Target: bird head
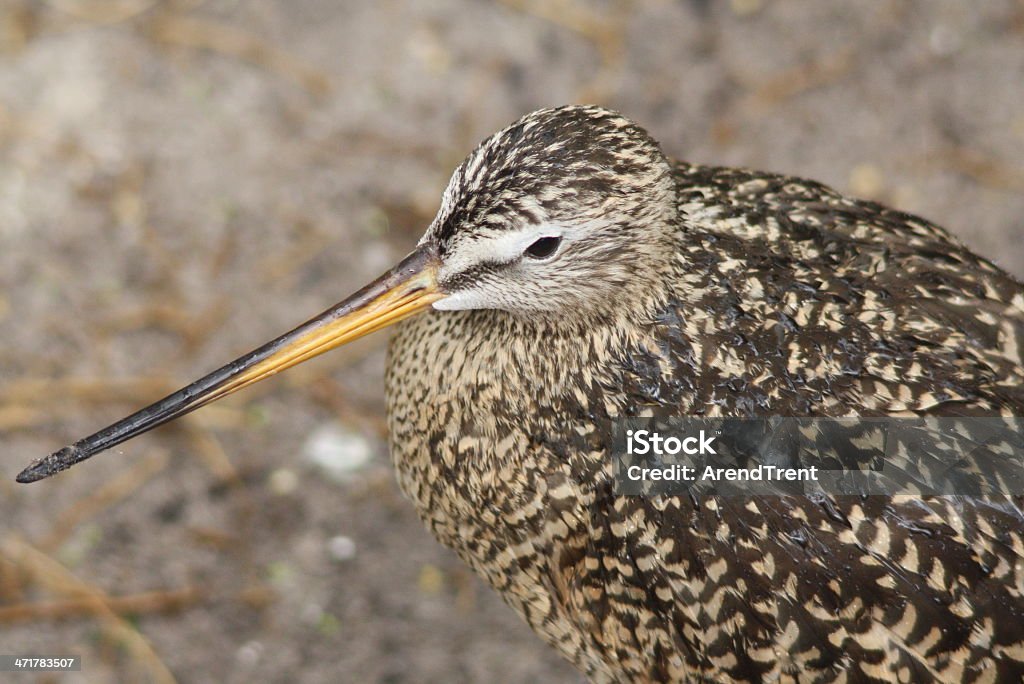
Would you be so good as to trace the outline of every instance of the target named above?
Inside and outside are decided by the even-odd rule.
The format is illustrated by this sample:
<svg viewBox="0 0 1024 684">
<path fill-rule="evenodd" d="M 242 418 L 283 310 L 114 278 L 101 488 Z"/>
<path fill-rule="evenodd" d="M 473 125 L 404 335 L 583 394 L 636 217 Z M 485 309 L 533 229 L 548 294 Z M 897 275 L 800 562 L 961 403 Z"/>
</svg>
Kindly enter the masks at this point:
<svg viewBox="0 0 1024 684">
<path fill-rule="evenodd" d="M 664 244 L 673 239 L 676 209 L 670 165 L 653 139 L 644 130 L 619 114 L 594 106 L 568 106 L 531 113 L 481 143 L 454 172 L 437 215 L 412 253 L 369 285 L 318 316 L 147 407 L 30 465 L 17 477 L 21 483 L 43 479 L 97 453 L 320 354 L 432 307 L 436 310 L 492 309 L 550 320 L 580 320 L 609 313 L 616 303 L 647 295 L 655 274 L 665 271 L 677 252 Z"/>
<path fill-rule="evenodd" d="M 432 305 L 440 310 L 497 309 L 521 315 L 559 317 L 597 311 L 631 294 L 631 290 L 648 286 L 642 274 L 658 271 L 669 253 L 664 242 L 671 239 L 676 210 L 670 165 L 657 144 L 641 127 L 618 114 L 596 106 L 569 106 L 533 112 L 482 142 L 452 174 L 438 214 L 418 245 L 437 253 L 437 287 L 445 296 Z"/>
</svg>

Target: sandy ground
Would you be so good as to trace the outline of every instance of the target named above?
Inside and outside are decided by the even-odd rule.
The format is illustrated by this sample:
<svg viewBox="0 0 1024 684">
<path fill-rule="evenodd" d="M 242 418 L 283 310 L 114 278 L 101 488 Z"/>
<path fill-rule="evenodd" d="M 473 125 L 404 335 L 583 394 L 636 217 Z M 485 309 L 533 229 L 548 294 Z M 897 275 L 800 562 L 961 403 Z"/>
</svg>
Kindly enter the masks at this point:
<svg viewBox="0 0 1024 684">
<path fill-rule="evenodd" d="M 624 111 L 649 128 L 671 154 L 696 161 L 751 166 L 803 175 L 922 214 L 1018 275 L 1024 275 L 1024 2 L 912 2 L 642 2 L 234 0 L 158 3 L 145 0 L 1 0 L 0 5 L 0 550 L 0 653 L 83 654 L 83 672 L 39 681 L 328 682 L 579 681 L 502 603 L 426 533 L 396 488 L 382 441 L 383 335 L 325 357 L 39 485 L 15 486 L 13 476 L 27 461 L 72 441 L 286 329 L 338 300 L 407 251 L 430 219 L 451 169 L 480 138 L 535 107 L 592 100 Z M 317 452 L 357 458 L 364 446 L 369 459 L 333 475 L 309 460 Z"/>
</svg>

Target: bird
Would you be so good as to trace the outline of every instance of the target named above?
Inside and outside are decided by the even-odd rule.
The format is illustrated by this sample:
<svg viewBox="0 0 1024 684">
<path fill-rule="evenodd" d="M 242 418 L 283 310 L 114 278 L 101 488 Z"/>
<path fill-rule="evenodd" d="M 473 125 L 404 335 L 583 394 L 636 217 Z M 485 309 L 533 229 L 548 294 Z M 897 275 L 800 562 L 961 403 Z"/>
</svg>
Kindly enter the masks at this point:
<svg viewBox="0 0 1024 684">
<path fill-rule="evenodd" d="M 542 639 L 595 682 L 1015 682 L 1024 680 L 1024 505 L 1022 496 L 802 494 L 626 496 L 616 488 L 608 423 L 644 417 L 972 418 L 1024 416 L 1024 284 L 927 220 L 793 176 L 671 160 L 645 128 L 618 113 L 596 105 L 568 105 L 531 112 L 480 143 L 453 172 L 436 215 L 411 253 L 375 281 L 308 322 L 121 421 L 32 464 L 17 477 L 22 483 L 42 479 L 159 425 L 344 343 L 393 324 L 384 379 L 389 445 L 399 485 L 430 532 L 490 584 Z"/>
</svg>

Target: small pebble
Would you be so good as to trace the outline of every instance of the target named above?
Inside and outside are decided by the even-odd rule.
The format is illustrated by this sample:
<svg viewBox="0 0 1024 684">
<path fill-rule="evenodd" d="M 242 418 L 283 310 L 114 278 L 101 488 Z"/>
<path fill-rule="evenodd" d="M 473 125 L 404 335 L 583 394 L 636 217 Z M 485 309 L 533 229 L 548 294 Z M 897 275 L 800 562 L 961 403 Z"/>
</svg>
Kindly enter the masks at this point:
<svg viewBox="0 0 1024 684">
<path fill-rule="evenodd" d="M 335 536 L 329 540 L 327 546 L 329 555 L 333 560 L 341 562 L 350 560 L 354 558 L 356 554 L 356 545 L 354 540 L 347 536 Z"/>
<path fill-rule="evenodd" d="M 354 431 L 347 430 L 335 423 L 328 423 L 316 428 L 307 439 L 303 447 L 303 452 L 306 460 L 322 468 L 328 476 L 337 481 L 345 481 L 353 474 L 367 465 L 373 456 L 373 448 L 366 438 Z"/>
<path fill-rule="evenodd" d="M 299 478 L 295 472 L 287 468 L 281 468 L 272 472 L 268 479 L 268 487 L 273 494 L 280 496 L 289 495 L 297 490 L 299 482 Z"/>
<path fill-rule="evenodd" d="M 264 651 L 264 647 L 262 643 L 258 641 L 249 641 L 240 647 L 236 653 L 236 657 L 239 663 L 245 667 L 252 667 L 258 664 Z"/>
</svg>

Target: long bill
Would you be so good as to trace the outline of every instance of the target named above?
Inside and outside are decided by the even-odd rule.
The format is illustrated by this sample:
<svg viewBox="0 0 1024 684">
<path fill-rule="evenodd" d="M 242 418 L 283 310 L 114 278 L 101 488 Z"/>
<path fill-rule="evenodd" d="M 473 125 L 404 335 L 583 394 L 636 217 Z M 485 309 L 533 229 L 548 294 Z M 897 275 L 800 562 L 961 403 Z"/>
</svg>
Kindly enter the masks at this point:
<svg viewBox="0 0 1024 684">
<path fill-rule="evenodd" d="M 430 247 L 420 247 L 384 274 L 345 300 L 291 331 L 242 356 L 185 387 L 89 436 L 33 463 L 17 476 L 17 482 L 28 483 L 44 479 L 109 448 L 311 358 L 411 316 L 444 297 L 438 288 L 436 278 L 438 258 Z"/>
</svg>

